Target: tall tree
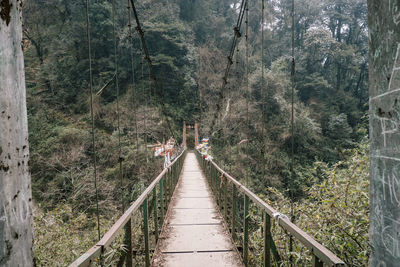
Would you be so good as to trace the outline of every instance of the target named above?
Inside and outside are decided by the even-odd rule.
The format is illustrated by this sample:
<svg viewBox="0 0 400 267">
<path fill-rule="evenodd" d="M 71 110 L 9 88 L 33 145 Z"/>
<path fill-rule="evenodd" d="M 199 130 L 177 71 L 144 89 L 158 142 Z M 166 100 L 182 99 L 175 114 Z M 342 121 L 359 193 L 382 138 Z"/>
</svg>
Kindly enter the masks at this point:
<svg viewBox="0 0 400 267">
<path fill-rule="evenodd" d="M 26 102 L 26 96 L 23 53 L 22 48 L 22 1 L 14 0 L 2 0 L 0 6 L 0 107 L 0 226 L 0 266 L 33 266 L 33 238 L 32 234 L 31 194 L 30 175 L 28 170 L 29 156 Z"/>
</svg>

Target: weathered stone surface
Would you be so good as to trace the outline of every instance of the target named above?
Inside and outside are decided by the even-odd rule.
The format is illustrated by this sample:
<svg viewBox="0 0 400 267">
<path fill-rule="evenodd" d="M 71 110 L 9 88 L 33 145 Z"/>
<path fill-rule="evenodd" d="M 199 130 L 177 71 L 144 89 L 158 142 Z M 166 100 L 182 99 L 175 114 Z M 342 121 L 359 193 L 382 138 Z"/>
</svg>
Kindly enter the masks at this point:
<svg viewBox="0 0 400 267">
<path fill-rule="evenodd" d="M 370 190 L 370 237 L 373 250 L 370 266 L 398 266 L 400 258 L 400 133 L 399 129 L 400 119 L 400 2 L 393 0 L 368 0 L 370 37 L 369 43 L 370 49 L 369 73 L 370 77 L 370 130 L 371 146 L 370 153 L 371 157 Z"/>
<path fill-rule="evenodd" d="M 29 155 L 27 120 L 25 80 L 24 71 L 24 61 L 22 47 L 22 1 L 12 0 L 2 0 L 0 7 L 0 266 L 33 266 L 33 247 L 32 226 L 30 174 L 28 169 Z"/>
</svg>

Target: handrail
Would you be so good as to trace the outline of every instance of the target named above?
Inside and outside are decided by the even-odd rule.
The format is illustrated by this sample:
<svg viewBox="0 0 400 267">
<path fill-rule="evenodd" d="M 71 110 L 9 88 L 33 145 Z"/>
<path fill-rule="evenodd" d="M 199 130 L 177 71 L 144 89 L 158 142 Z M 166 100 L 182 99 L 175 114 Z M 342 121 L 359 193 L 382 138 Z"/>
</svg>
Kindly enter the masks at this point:
<svg viewBox="0 0 400 267">
<path fill-rule="evenodd" d="M 185 148 L 178 157 L 153 180 L 153 181 L 138 198 L 124 213 L 104 235 L 97 243 L 72 263 L 69 267 L 84 267 L 88 266 L 103 254 L 105 250 L 110 246 L 119 232 L 130 222 L 131 218 L 136 211 L 138 211 L 143 204 L 146 204 L 146 211 L 147 209 L 147 199 L 154 191 L 160 182 L 160 195 L 162 194 L 162 190 L 163 184 L 161 183 L 164 177 L 173 170 L 174 179 L 170 179 L 170 183 L 175 187 L 177 182 L 186 150 Z M 172 195 L 173 189 L 169 188 L 170 193 L 169 200 Z M 175 166 L 179 166 L 176 170 Z M 146 266 L 149 264 L 146 262 Z"/>
<path fill-rule="evenodd" d="M 207 163 L 208 164 L 213 167 L 220 175 L 213 175 L 212 171 L 209 171 L 209 176 L 219 177 L 220 179 L 225 178 L 233 184 L 237 190 L 241 191 L 246 196 L 254 202 L 259 208 L 265 212 L 268 217 L 273 219 L 285 230 L 300 241 L 300 242 L 312 252 L 313 258 L 314 266 L 322 266 L 322 262 L 330 266 L 345 266 L 345 263 L 333 253 L 321 244 L 319 243 L 293 223 L 287 217 L 282 215 L 246 187 L 239 182 L 221 168 L 212 160 L 203 160 L 203 169 Z M 227 208 L 225 199 L 224 207 L 224 213 Z M 199 151 L 196 150 L 197 154 L 201 155 Z M 269 242 L 265 242 L 265 244 L 269 244 Z M 221 184 L 224 182 L 221 179 Z M 207 169 L 206 171 L 205 170 L 207 176 Z M 248 206 L 248 199 L 247 204 Z"/>
</svg>

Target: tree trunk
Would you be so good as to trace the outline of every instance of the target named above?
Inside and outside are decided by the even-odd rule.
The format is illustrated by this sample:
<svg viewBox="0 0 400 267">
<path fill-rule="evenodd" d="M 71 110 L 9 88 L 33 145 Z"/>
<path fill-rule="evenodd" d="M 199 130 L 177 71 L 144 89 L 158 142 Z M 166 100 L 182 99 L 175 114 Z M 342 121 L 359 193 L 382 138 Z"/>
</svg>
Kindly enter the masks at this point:
<svg viewBox="0 0 400 267">
<path fill-rule="evenodd" d="M 25 83 L 24 66 L 22 47 L 22 2 L 15 0 L 1 0 L 0 9 L 0 266 L 33 266 L 33 246 L 31 200 L 31 194 L 30 175 L 28 169 L 29 155 Z"/>
<path fill-rule="evenodd" d="M 341 87 L 341 63 L 338 62 L 337 65 L 336 81 L 336 90 L 339 91 Z M 340 60 L 339 58 L 338 60 Z"/>
<path fill-rule="evenodd" d="M 372 254 L 370 266 L 399 266 L 400 254 L 400 138 L 400 17 L 400 1 L 367 0 L 369 13 L 368 18 L 370 30 L 369 46 L 370 94 L 370 135 L 371 141 L 370 154 L 371 158 L 370 185 L 370 237 L 372 248 Z"/>
<path fill-rule="evenodd" d="M 339 43 L 342 41 L 341 35 L 342 25 L 342 12 L 341 5 L 339 4 L 337 4 L 336 8 L 338 17 L 337 28 L 336 38 Z"/>
</svg>

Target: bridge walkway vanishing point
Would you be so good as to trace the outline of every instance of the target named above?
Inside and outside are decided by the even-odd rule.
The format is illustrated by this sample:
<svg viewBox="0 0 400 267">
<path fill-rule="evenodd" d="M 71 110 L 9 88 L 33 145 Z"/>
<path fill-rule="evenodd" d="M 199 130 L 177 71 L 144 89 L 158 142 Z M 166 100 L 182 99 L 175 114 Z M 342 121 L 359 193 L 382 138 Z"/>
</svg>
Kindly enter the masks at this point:
<svg viewBox="0 0 400 267">
<path fill-rule="evenodd" d="M 170 204 L 166 220 L 153 261 L 152 266 L 180 267 L 189 266 L 193 267 L 232 266 L 243 266 L 242 262 L 227 230 L 223 223 L 223 217 L 217 210 L 215 201 L 208 185 L 205 177 L 200 168 L 194 152 L 188 152 L 185 160 L 183 166 L 179 181 Z"/>
</svg>

